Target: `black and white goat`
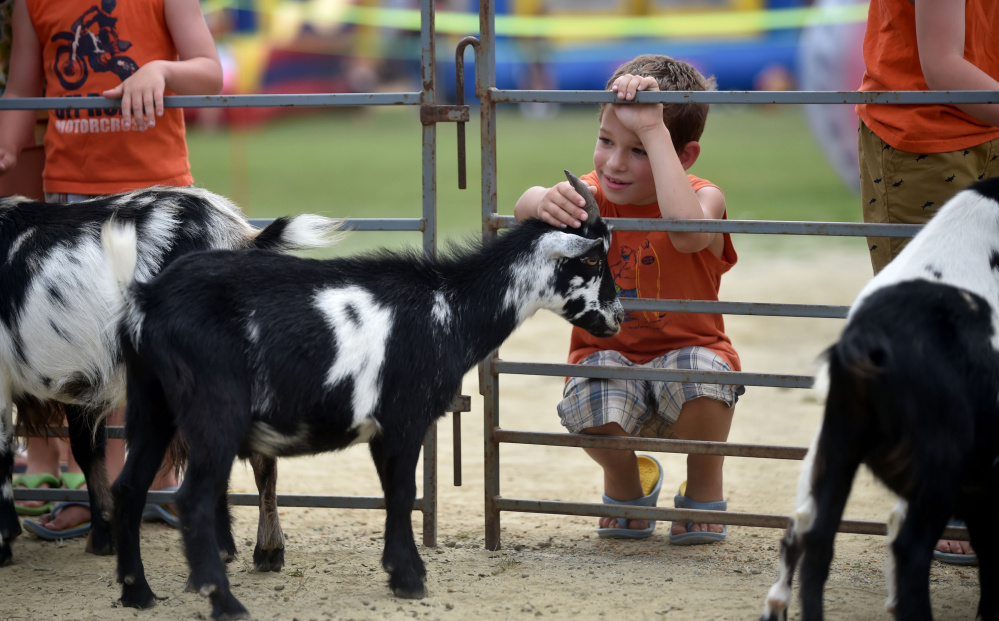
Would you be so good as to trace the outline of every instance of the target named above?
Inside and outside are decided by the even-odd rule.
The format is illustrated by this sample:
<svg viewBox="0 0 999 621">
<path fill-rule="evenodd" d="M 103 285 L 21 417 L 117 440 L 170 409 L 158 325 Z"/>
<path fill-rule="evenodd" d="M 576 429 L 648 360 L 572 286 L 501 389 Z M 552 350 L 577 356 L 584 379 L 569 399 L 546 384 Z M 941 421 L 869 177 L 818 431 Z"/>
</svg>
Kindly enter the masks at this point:
<svg viewBox="0 0 999 621">
<path fill-rule="evenodd" d="M 136 232 L 136 276 L 145 280 L 185 253 L 207 249 L 260 248 L 289 249 L 293 247 L 328 245 L 334 240 L 325 236 L 341 223 L 314 215 L 278 220 L 260 232 L 252 228 L 236 206 L 221 196 L 196 188 L 152 188 L 70 204 L 39 203 L 20 197 L 0 198 L 0 442 L 0 566 L 12 559 L 10 543 L 22 532 L 14 508 L 11 481 L 14 460 L 12 414 L 13 406 L 44 401 L 65 403 L 73 452 L 87 478 L 93 520 L 86 549 L 99 554 L 112 553 L 112 538 L 107 522 L 111 509 L 110 486 L 104 468 L 104 415 L 125 399 L 125 381 L 116 325 L 122 302 L 117 286 L 109 281 L 100 239 L 102 225 L 112 218 L 132 225 Z M 19 418 L 24 423 L 23 417 L 36 408 L 18 407 Z"/>
<path fill-rule="evenodd" d="M 187 473 L 177 496 L 187 557 L 191 568 L 189 586 L 211 597 L 214 617 L 241 618 L 248 612 L 232 594 L 214 539 L 217 499 L 225 493 L 233 459 L 255 452 L 272 457 L 307 454 L 340 449 L 358 442 L 368 442 L 385 497 L 387 513 L 382 561 L 394 593 L 399 597 L 423 598 L 425 569 L 414 540 L 410 518 L 416 494 L 415 472 L 423 437 L 459 390 L 463 375 L 502 343 L 522 321 L 544 307 L 597 335 L 616 334 L 624 317 L 606 260 L 611 235 L 584 183 L 566 173 L 588 201 L 589 220 L 581 230 L 562 231 L 537 220 L 525 222 L 484 247 L 455 252 L 444 258 L 387 253 L 328 260 L 311 260 L 258 251 L 200 253 L 180 259 L 148 283 L 134 282 L 129 227 L 109 226 L 105 235 L 106 252 L 127 303 L 122 339 L 128 374 L 126 436 L 130 450 L 124 471 L 113 487 L 122 604 L 142 608 L 155 604 L 139 554 L 138 527 L 147 487 L 174 432 L 183 433 L 190 445 Z"/>
<path fill-rule="evenodd" d="M 840 340 L 827 351 L 828 393 L 822 427 L 803 464 L 795 513 L 781 543 L 780 580 L 770 589 L 762 619 L 785 618 L 795 566 L 801 561 L 802 620 L 822 619 L 823 589 L 833 554 L 833 542 L 857 468 L 863 463 L 901 499 L 889 517 L 888 607 L 900 619 L 930 619 L 929 573 L 934 547 L 952 515 L 965 521 L 980 564 L 979 618 L 999 619 L 999 551 L 995 537 L 999 519 L 999 178 L 977 183 L 953 197 L 895 259 L 863 288 L 851 310 Z"/>
</svg>

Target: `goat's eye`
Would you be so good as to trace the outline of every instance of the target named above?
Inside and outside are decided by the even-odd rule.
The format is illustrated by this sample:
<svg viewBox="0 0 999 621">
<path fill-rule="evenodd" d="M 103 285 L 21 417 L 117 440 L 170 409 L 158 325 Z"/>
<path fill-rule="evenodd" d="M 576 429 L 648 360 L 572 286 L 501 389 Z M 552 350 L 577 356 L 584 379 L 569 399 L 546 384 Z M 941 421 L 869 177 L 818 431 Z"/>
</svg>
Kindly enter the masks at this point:
<svg viewBox="0 0 999 621">
<path fill-rule="evenodd" d="M 595 257 L 585 257 L 581 260 L 589 267 L 594 267 L 600 264 L 600 259 Z"/>
</svg>

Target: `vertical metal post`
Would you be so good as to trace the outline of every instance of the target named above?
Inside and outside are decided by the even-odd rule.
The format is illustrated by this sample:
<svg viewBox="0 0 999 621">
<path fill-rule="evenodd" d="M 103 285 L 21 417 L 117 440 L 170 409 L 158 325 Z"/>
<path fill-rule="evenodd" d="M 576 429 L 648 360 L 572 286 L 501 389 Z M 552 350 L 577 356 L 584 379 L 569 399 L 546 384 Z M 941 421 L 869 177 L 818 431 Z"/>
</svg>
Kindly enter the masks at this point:
<svg viewBox="0 0 999 621">
<path fill-rule="evenodd" d="M 423 233 L 423 250 L 425 254 L 437 255 L 436 182 L 436 123 L 422 125 L 422 197 L 424 228 Z M 426 547 L 436 547 L 437 531 L 437 428 L 435 423 L 428 431 L 423 447 L 423 542 Z M 421 0 L 421 76 L 422 82 L 421 105 L 436 105 L 435 0 Z"/>
<path fill-rule="evenodd" d="M 491 96 L 491 89 L 496 86 L 495 65 L 495 8 L 493 0 L 480 0 L 480 44 L 476 64 L 476 93 L 480 100 L 481 136 L 481 184 L 483 235 L 484 240 L 497 233 L 488 226 L 491 214 L 497 211 L 497 194 L 496 105 Z M 493 438 L 493 429 L 498 427 L 498 379 L 491 365 L 498 355 L 494 351 L 480 366 L 480 391 L 484 398 L 485 518 L 485 547 L 490 550 L 498 550 L 500 545 L 500 516 L 496 501 L 500 496 L 499 480 L 499 443 Z"/>
</svg>

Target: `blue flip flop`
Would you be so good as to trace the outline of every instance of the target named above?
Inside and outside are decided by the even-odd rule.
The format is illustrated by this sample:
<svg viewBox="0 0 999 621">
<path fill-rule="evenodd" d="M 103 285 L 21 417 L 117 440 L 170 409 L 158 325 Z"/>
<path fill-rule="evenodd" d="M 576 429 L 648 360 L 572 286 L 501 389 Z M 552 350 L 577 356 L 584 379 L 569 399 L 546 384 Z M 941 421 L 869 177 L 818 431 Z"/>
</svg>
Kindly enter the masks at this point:
<svg viewBox="0 0 999 621">
<path fill-rule="evenodd" d="M 933 555 L 936 560 L 940 562 L 954 565 L 969 566 L 978 566 L 977 554 L 963 554 L 944 552 L 938 550 L 934 550 Z M 951 527 L 966 527 L 966 524 L 962 520 L 952 519 L 947 524 Z"/>
<path fill-rule="evenodd" d="M 144 506 L 142 517 L 144 521 L 161 521 L 175 529 L 180 527 L 180 518 L 171 510 L 167 504 L 159 504 L 149 503 Z M 152 491 L 174 492 L 179 489 L 175 485 L 161 489 Z"/>
<path fill-rule="evenodd" d="M 648 455 L 638 455 L 639 469 L 640 476 L 645 496 L 629 501 L 617 501 L 603 494 L 602 499 L 604 504 L 617 505 L 655 507 L 661 488 L 663 473 L 660 463 L 654 458 Z M 600 538 L 619 538 L 640 539 L 649 537 L 655 529 L 656 524 L 655 520 L 650 520 L 647 529 L 634 529 L 628 528 L 628 518 L 618 518 L 619 528 L 597 528 L 596 532 Z"/>
<path fill-rule="evenodd" d="M 37 521 L 26 519 L 22 521 L 24 529 L 45 540 L 54 541 L 69 539 L 84 536 L 89 532 L 91 525 L 89 521 L 70 528 L 59 530 L 54 530 L 41 526 Z M 54 519 L 62 510 L 75 505 L 90 508 L 90 504 L 86 502 L 66 501 L 68 502 L 59 502 L 54 505 L 51 514 Z"/>
<path fill-rule="evenodd" d="M 669 536 L 670 543 L 676 545 L 688 545 L 709 544 L 725 541 L 728 532 L 727 525 L 723 526 L 723 532 L 691 532 L 693 522 L 687 522 L 686 526 L 687 532 L 678 534 L 672 533 L 672 526 Z M 681 485 L 674 499 L 674 507 L 687 509 L 721 511 L 727 511 L 727 500 L 705 502 L 695 501 L 685 496 L 686 480 Z"/>
</svg>

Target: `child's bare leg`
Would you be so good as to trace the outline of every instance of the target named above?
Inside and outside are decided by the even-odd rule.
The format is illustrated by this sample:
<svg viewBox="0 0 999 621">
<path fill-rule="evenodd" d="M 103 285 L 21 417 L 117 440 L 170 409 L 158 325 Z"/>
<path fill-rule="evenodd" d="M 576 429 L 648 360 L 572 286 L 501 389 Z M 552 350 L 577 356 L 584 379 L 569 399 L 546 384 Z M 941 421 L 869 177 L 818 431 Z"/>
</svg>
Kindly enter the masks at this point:
<svg viewBox="0 0 999 621">
<path fill-rule="evenodd" d="M 729 407 L 725 403 L 702 397 L 686 402 L 672 430 L 675 436 L 679 439 L 723 442 L 727 440 L 735 407 Z M 690 454 L 687 459 L 687 483 L 685 495 L 692 500 L 703 502 L 717 501 L 724 499 L 723 482 L 723 469 L 724 457 L 718 456 Z M 697 532 L 722 532 L 724 526 L 716 524 L 693 524 L 691 530 Z M 673 522 L 672 533 L 677 534 L 687 532 L 683 522 Z"/>
<path fill-rule="evenodd" d="M 37 437 L 33 436 L 27 438 L 26 443 L 27 461 L 25 474 L 35 474 L 48 473 L 59 479 L 60 475 L 59 459 L 60 455 L 60 439 L 53 437 Z M 46 501 L 25 501 L 16 501 L 17 505 L 34 508 L 45 505 Z M 43 482 L 40 487 L 52 487 Z"/>
<path fill-rule="evenodd" d="M 639 475 L 637 458 L 634 451 L 614 449 L 584 448 L 585 452 L 602 467 L 604 474 L 604 493 L 613 500 L 625 501 L 637 499 L 644 495 Z M 612 436 L 631 436 L 617 422 L 585 429 L 580 432 L 586 434 Z M 601 528 L 618 528 L 617 518 L 601 517 L 599 523 Z M 648 522 L 644 520 L 630 520 L 628 526 L 632 529 L 644 529 L 648 527 Z"/>
</svg>

